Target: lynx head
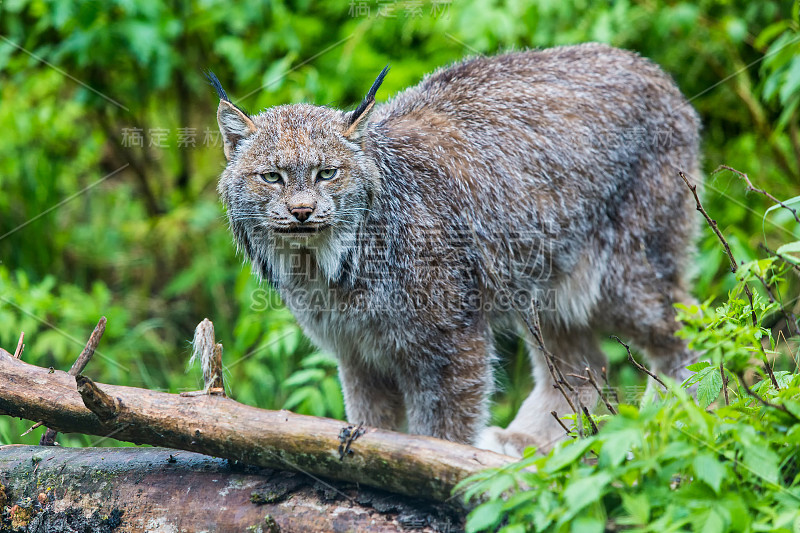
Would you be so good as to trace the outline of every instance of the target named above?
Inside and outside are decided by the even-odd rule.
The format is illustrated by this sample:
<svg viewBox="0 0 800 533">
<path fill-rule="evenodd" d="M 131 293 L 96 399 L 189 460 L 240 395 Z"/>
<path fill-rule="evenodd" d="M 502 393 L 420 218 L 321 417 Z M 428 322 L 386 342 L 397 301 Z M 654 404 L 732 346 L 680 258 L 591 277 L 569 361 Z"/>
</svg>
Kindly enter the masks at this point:
<svg viewBox="0 0 800 533">
<path fill-rule="evenodd" d="M 270 108 L 252 117 L 231 102 L 215 76 L 209 72 L 208 77 L 220 97 L 217 116 L 228 164 L 219 181 L 218 191 L 227 209 L 229 221 L 238 245 L 250 258 L 257 274 L 273 279 L 287 269 L 279 263 L 287 258 L 279 252 L 288 249 L 307 249 L 316 255 L 317 263 L 329 279 L 336 279 L 342 261 L 356 229 L 366 215 L 379 186 L 375 165 L 363 150 L 368 121 L 375 102 L 375 94 L 389 69 L 384 68 L 359 106 L 351 112 L 306 104 L 287 105 Z"/>
</svg>

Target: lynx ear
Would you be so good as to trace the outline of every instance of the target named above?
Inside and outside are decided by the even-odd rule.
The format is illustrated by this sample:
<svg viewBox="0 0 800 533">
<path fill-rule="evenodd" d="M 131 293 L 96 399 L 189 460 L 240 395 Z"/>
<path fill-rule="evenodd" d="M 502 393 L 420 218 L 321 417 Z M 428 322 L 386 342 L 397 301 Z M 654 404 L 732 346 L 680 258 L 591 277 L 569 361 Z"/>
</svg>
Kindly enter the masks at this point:
<svg viewBox="0 0 800 533">
<path fill-rule="evenodd" d="M 239 142 L 248 137 L 256 131 L 256 127 L 247 114 L 230 102 L 229 98 L 215 75 L 210 71 L 205 74 L 210 83 L 215 89 L 220 99 L 217 115 L 218 123 L 223 140 L 226 159 L 230 161 Z"/>
<path fill-rule="evenodd" d="M 367 94 L 356 109 L 346 115 L 347 125 L 344 135 L 352 141 L 357 142 L 361 139 L 368 123 L 369 117 L 375 104 L 375 95 L 389 70 L 388 64 L 380 73 L 371 87 Z"/>
</svg>

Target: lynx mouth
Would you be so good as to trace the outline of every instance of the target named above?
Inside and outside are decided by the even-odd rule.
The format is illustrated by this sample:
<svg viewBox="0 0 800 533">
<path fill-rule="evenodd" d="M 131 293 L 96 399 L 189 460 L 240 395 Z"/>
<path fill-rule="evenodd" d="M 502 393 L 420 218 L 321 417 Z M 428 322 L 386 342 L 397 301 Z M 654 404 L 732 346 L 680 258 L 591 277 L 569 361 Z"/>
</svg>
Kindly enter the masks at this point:
<svg viewBox="0 0 800 533">
<path fill-rule="evenodd" d="M 272 229 L 274 232 L 286 235 L 301 234 L 311 234 L 318 233 L 330 226 L 328 224 L 314 225 L 307 225 L 295 225 L 284 227 L 273 227 Z"/>
</svg>

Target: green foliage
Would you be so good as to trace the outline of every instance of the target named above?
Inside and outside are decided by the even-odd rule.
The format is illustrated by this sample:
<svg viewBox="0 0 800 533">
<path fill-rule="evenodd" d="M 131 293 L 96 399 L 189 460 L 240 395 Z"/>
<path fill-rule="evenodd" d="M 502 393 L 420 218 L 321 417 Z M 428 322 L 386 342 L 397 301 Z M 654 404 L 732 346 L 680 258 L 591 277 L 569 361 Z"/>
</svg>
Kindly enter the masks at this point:
<svg viewBox="0 0 800 533">
<path fill-rule="evenodd" d="M 776 371 L 769 377 L 758 362 L 779 355 L 778 341 L 764 324 L 785 309 L 778 298 L 796 258 L 787 256 L 800 250 L 800 240 L 781 246 L 785 261 L 774 256 L 738 266 L 735 286 L 721 305 L 679 305 L 678 319 L 685 324 L 680 333 L 705 359 L 687 368 L 695 373 L 681 385 L 673 384 L 663 400 L 638 406 L 619 404 L 619 415 L 596 417 L 603 422 L 597 434 L 563 443 L 544 457 L 529 449 L 526 458 L 511 467 L 485 471 L 461 483 L 456 490 L 481 503 L 468 516 L 467 531 L 530 531 L 575 532 L 626 529 L 643 532 L 682 531 L 742 532 L 761 531 L 794 533 L 800 529 L 800 370 L 797 366 L 797 336 L 784 343 L 792 358 L 792 371 Z M 685 387 L 696 387 L 697 401 L 685 391 Z M 752 287 L 769 288 L 767 298 Z"/>
<path fill-rule="evenodd" d="M 467 531 L 602 531 L 622 528 L 637 531 L 752 531 L 795 532 L 800 524 L 800 424 L 798 420 L 800 400 L 800 374 L 782 374 L 780 393 L 764 380 L 755 389 L 778 405 L 792 405 L 789 414 L 773 407 L 767 407 L 743 391 L 743 384 L 735 383 L 731 403 L 712 412 L 700 407 L 681 390 L 674 388 L 666 401 L 638 408 L 620 404 L 618 415 L 610 418 L 597 435 L 566 443 L 546 456 L 532 455 L 507 469 L 483 472 L 461 485 L 466 497 L 483 495 L 487 500 L 470 512 Z"/>
</svg>

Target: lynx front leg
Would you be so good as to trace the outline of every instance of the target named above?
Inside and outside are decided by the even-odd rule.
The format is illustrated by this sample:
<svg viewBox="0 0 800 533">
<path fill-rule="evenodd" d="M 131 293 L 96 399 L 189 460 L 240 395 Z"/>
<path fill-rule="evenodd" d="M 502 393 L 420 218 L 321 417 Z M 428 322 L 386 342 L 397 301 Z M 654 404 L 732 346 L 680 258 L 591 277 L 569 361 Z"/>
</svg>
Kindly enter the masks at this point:
<svg viewBox="0 0 800 533">
<path fill-rule="evenodd" d="M 488 400 L 493 387 L 490 362 L 491 343 L 481 338 L 456 341 L 446 346 L 439 345 L 432 349 L 430 358 L 422 358 L 415 364 L 411 365 L 402 381 L 402 390 L 405 400 L 409 434 L 428 435 L 456 442 L 471 444 L 488 419 Z"/>
<path fill-rule="evenodd" d="M 404 420 L 404 411 L 403 398 L 393 380 L 357 361 L 341 358 L 339 364 L 339 375 L 343 390 L 347 420 L 352 423 L 363 423 L 369 426 L 393 430 L 400 430 Z"/>
</svg>

